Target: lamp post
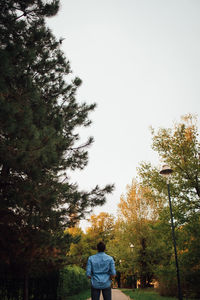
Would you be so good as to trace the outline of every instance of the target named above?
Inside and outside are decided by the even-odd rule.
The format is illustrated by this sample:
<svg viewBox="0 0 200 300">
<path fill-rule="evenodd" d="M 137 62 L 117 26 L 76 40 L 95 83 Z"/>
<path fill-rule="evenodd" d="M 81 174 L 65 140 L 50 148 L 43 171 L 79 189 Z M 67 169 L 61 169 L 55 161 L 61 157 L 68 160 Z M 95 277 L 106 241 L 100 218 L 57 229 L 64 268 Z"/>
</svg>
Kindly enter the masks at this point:
<svg viewBox="0 0 200 300">
<path fill-rule="evenodd" d="M 183 300 L 182 295 L 180 281 L 180 275 L 179 270 L 178 259 L 176 245 L 175 231 L 174 226 L 173 216 L 171 200 L 170 192 L 169 177 L 173 172 L 173 170 L 168 166 L 166 165 L 165 164 L 160 172 L 161 175 L 167 178 L 167 184 L 168 194 L 169 204 L 170 212 L 171 222 L 172 236 L 174 248 L 175 259 L 176 267 L 177 276 L 178 292 L 178 298 L 179 300 Z"/>
<path fill-rule="evenodd" d="M 137 288 L 137 283 L 136 276 L 134 272 L 134 267 L 133 269 L 133 279 L 132 280 L 133 286 L 136 290 Z M 133 252 L 134 246 L 131 242 L 130 246 L 131 252 Z"/>
</svg>

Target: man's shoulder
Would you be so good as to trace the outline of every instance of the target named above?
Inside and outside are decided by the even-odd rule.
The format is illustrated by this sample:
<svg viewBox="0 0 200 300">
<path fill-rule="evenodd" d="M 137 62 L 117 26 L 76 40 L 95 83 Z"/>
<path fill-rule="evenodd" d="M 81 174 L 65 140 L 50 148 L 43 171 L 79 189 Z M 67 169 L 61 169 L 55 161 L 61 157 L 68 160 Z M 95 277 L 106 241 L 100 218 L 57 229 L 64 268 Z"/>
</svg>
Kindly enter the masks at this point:
<svg viewBox="0 0 200 300">
<path fill-rule="evenodd" d="M 89 259 L 93 259 L 96 258 L 98 253 L 90 256 L 89 255 Z"/>
<path fill-rule="evenodd" d="M 113 260 L 113 257 L 109 255 L 104 252 L 100 254 L 101 255 L 103 255 L 104 259 L 106 256 L 107 259 L 112 260 Z M 90 258 L 88 259 L 92 259 L 90 260 L 95 259 L 101 257 L 99 255 L 99 253 L 97 253 L 88 257 Z"/>
<path fill-rule="evenodd" d="M 111 260 L 113 260 L 113 257 L 105 253 L 104 253 L 107 258 Z"/>
<path fill-rule="evenodd" d="M 89 256 L 89 258 L 92 258 L 96 256 L 96 254 Z"/>
</svg>

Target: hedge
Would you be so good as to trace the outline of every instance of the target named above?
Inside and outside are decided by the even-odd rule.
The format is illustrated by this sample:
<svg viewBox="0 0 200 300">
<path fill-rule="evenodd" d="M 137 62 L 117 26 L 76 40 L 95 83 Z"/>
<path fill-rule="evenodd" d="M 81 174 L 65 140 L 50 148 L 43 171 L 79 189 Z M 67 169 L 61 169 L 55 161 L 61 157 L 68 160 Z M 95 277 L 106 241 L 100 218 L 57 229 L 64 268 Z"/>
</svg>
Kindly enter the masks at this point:
<svg viewBox="0 0 200 300">
<path fill-rule="evenodd" d="M 74 295 L 79 293 L 84 290 L 88 289 L 90 287 L 90 283 L 86 275 L 85 270 L 77 266 L 68 266 L 66 267 L 60 271 L 59 285 L 58 289 L 58 293 L 59 299 L 63 300 L 67 299 L 67 296 Z"/>
</svg>

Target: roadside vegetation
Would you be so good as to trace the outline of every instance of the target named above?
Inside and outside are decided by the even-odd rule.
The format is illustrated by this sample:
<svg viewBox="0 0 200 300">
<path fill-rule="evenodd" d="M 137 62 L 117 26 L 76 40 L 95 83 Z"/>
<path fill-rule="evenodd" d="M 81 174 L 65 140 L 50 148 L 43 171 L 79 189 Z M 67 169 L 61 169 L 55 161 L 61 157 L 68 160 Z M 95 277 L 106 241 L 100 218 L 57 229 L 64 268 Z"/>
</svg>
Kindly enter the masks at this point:
<svg viewBox="0 0 200 300">
<path fill-rule="evenodd" d="M 138 289 L 134 290 L 130 289 L 121 289 L 121 291 L 132 299 L 137 300 L 177 300 L 177 298 L 172 297 L 168 297 L 160 296 L 156 291 L 147 289 L 148 290 L 142 290 Z M 193 299 L 188 299 L 187 297 L 187 300 L 191 300 Z"/>
<path fill-rule="evenodd" d="M 157 284 L 159 296 L 172 297 L 177 296 L 177 281 L 170 221 L 170 214 L 166 181 L 160 174 L 160 165 L 153 166 L 150 162 L 142 161 L 137 170 L 138 176 L 131 181 L 126 190 L 121 196 L 119 201 L 117 218 L 106 212 L 102 212 L 98 215 L 92 215 L 90 219 L 90 225 L 85 233 L 81 232 L 80 228 L 69 229 L 66 233 L 71 234 L 74 239 L 79 236 L 79 242 L 71 244 L 70 250 L 67 254 L 69 261 L 85 269 L 88 256 L 96 253 L 96 244 L 98 240 L 102 240 L 106 243 L 107 253 L 115 259 L 117 275 L 113 286 L 124 288 L 134 288 L 139 287 L 143 289 Z M 157 130 L 152 130 L 152 148 L 158 153 L 159 161 L 171 167 L 173 171 L 170 181 L 170 187 L 175 225 L 175 232 L 180 272 L 182 293 L 184 297 L 199 299 L 200 273 L 200 254 L 199 250 L 200 240 L 200 171 L 199 156 L 200 150 L 199 137 L 196 117 L 189 114 L 182 117 L 179 123 L 174 124 L 172 128 L 161 128 Z M 143 294 L 150 299 L 157 299 L 158 294 Z"/>
<path fill-rule="evenodd" d="M 78 294 L 73 296 L 70 296 L 66 299 L 69 300 L 88 300 L 86 299 L 90 298 L 91 294 L 90 289 L 88 290 L 86 290 Z"/>
</svg>

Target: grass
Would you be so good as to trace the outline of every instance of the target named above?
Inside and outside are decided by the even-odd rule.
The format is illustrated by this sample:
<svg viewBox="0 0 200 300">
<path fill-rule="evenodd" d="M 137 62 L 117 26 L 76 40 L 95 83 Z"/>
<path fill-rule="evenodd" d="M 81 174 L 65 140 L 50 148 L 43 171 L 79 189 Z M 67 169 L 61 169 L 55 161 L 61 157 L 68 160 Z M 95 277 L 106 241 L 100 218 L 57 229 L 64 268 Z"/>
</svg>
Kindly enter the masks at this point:
<svg viewBox="0 0 200 300">
<path fill-rule="evenodd" d="M 84 291 L 78 294 L 72 296 L 68 296 L 66 300 L 85 300 L 89 298 L 90 298 L 91 294 L 90 288 L 89 290 Z"/>
<path fill-rule="evenodd" d="M 121 289 L 121 291 L 132 299 L 137 300 L 177 300 L 177 298 L 169 297 L 165 297 L 161 296 L 157 293 L 154 291 L 146 289 L 148 290 L 145 290 L 147 291 L 138 289 L 134 291 L 130 289 Z"/>
</svg>

